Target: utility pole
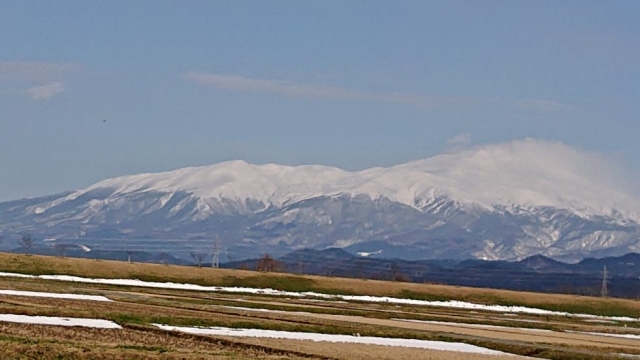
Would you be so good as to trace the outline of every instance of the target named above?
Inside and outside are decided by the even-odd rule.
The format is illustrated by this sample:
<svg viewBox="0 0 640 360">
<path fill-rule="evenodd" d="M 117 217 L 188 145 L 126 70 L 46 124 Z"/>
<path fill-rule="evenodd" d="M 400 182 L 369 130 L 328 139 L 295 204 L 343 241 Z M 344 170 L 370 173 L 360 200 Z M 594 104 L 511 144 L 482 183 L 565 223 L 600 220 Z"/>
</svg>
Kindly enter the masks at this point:
<svg viewBox="0 0 640 360">
<path fill-rule="evenodd" d="M 220 242 L 219 237 L 216 236 L 216 239 L 215 239 L 213 252 L 212 265 L 213 268 L 219 268 L 219 260 L 220 246 Z"/>
<path fill-rule="evenodd" d="M 603 271 L 603 276 L 601 290 L 601 295 L 602 297 L 606 297 L 608 296 L 607 281 L 607 269 L 605 265 Z"/>
</svg>

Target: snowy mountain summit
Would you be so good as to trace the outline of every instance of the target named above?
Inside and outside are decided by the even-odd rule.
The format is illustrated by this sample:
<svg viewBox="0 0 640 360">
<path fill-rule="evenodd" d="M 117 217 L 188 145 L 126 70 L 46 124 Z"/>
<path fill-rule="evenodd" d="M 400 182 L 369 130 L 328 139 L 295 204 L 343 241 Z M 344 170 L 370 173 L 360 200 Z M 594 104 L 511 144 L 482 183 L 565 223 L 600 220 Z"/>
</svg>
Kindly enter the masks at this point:
<svg viewBox="0 0 640 360">
<path fill-rule="evenodd" d="M 106 180 L 70 195 L 69 200 L 97 189 L 111 189 L 114 197 L 143 192 L 175 193 L 182 191 L 192 194 L 198 198 L 233 201 L 239 205 L 261 203 L 264 207 L 277 206 L 322 196 L 364 195 L 374 199 L 384 198 L 419 209 L 443 196 L 463 204 L 473 204 L 488 208 L 499 206 L 522 208 L 546 206 L 570 210 L 578 214 L 593 215 L 609 215 L 620 213 L 635 217 L 640 211 L 640 201 L 634 197 L 605 159 L 581 153 L 560 143 L 550 143 L 527 139 L 438 156 L 387 168 L 374 168 L 356 172 L 349 172 L 333 167 L 314 165 L 292 167 L 272 164 L 254 165 L 241 161 L 231 161 L 209 166 L 181 169 L 162 173 L 127 176 Z"/>
<path fill-rule="evenodd" d="M 321 165 L 285 166 L 272 164 L 254 165 L 241 161 L 226 162 L 210 166 L 187 168 L 167 172 L 126 176 L 106 180 L 84 189 L 51 197 L 0 204 L 0 232 L 9 223 L 18 223 L 45 233 L 71 238 L 135 239 L 141 237 L 193 239 L 220 236 L 230 251 L 260 250 L 283 251 L 306 247 L 338 246 L 362 252 L 376 252 L 384 248 L 387 255 L 422 257 L 475 257 L 491 259 L 515 259 L 538 253 L 571 260 L 599 254 L 616 254 L 638 250 L 640 238 L 636 229 L 640 218 L 640 200 L 629 177 L 607 158 L 577 150 L 560 143 L 526 139 L 463 150 L 386 168 L 380 167 L 353 172 Z"/>
</svg>

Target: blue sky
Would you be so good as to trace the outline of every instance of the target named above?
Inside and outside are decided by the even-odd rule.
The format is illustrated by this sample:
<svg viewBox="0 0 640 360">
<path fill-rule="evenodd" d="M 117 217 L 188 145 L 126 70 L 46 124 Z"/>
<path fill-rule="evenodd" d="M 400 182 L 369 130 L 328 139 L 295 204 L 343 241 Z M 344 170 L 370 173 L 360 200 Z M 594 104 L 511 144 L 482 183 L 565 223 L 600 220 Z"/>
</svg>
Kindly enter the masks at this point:
<svg viewBox="0 0 640 360">
<path fill-rule="evenodd" d="M 353 169 L 391 165 L 438 154 L 452 147 L 499 142 L 528 137 L 561 141 L 572 146 L 621 158 L 631 169 L 640 169 L 640 98 L 640 2 L 632 1 L 253 1 L 0 1 L 0 201 L 35 196 L 83 187 L 107 177 L 242 159 L 251 162 L 293 164 L 318 163 Z"/>
</svg>

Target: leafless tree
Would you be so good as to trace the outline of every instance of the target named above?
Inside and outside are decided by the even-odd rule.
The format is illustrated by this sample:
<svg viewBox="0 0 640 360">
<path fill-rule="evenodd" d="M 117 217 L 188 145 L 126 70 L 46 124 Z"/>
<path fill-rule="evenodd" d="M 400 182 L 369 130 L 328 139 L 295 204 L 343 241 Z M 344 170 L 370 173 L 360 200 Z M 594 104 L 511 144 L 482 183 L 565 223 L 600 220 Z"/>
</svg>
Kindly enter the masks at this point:
<svg viewBox="0 0 640 360">
<path fill-rule="evenodd" d="M 360 259 L 355 259 L 357 271 L 357 276 L 362 279 L 364 279 L 365 278 L 364 273 L 364 265 L 362 260 Z"/>
<path fill-rule="evenodd" d="M 191 252 L 190 254 L 193 260 L 198 266 L 199 268 L 202 267 L 202 264 L 204 260 L 208 255 L 207 253 Z"/>
<path fill-rule="evenodd" d="M 66 252 L 69 246 L 68 244 L 62 243 L 56 243 L 54 246 L 56 252 L 58 256 L 63 257 L 67 256 L 66 255 Z"/>
<path fill-rule="evenodd" d="M 23 234 L 21 238 L 20 243 L 23 248 L 25 252 L 25 254 L 28 254 L 33 245 L 33 237 L 28 233 L 24 234 Z"/>
<path fill-rule="evenodd" d="M 163 252 L 160 254 L 161 258 L 161 263 L 164 265 L 170 265 L 169 262 L 169 254 L 167 252 Z"/>
<path fill-rule="evenodd" d="M 265 253 L 262 258 L 259 259 L 256 264 L 256 271 L 270 272 L 274 272 L 280 270 L 281 266 L 280 262 L 273 258 L 267 253 Z"/>
<path fill-rule="evenodd" d="M 394 262 L 394 263 L 390 265 L 391 274 L 392 278 L 393 281 L 404 282 L 409 282 L 411 281 L 410 277 L 409 277 L 401 272 L 397 263 Z"/>
</svg>

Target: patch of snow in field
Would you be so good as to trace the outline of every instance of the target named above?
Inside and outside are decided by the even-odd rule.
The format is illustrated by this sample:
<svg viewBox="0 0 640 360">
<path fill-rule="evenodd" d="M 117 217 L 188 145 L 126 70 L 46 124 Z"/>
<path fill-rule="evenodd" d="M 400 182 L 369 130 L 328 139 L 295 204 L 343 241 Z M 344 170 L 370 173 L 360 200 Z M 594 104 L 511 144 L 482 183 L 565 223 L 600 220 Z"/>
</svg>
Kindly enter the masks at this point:
<svg viewBox="0 0 640 360">
<path fill-rule="evenodd" d="M 66 299 L 81 300 L 98 301 L 102 301 L 108 302 L 113 301 L 103 296 L 93 295 L 71 294 L 60 293 L 38 292 L 27 291 L 7 290 L 0 290 L 0 295 L 20 296 L 31 297 L 40 297 L 47 298 Z"/>
<path fill-rule="evenodd" d="M 514 330 L 518 330 L 536 332 L 553 332 L 550 330 L 545 329 L 523 328 L 514 327 L 491 325 L 483 324 L 461 323 L 452 322 L 430 321 L 419 320 L 409 319 L 403 319 L 395 318 L 391 320 L 399 321 L 428 324 L 454 326 L 472 328 L 489 329 Z"/>
<path fill-rule="evenodd" d="M 509 319 L 509 321 L 519 322 L 536 323 L 546 323 L 546 322 L 541 320 L 523 319 Z M 494 320 L 502 321 L 506 320 L 504 318 L 490 317 L 487 319 Z M 611 322 L 614 323 L 616 322 Z"/>
<path fill-rule="evenodd" d="M 0 272 L 0 276 L 8 277 L 27 278 L 37 278 L 37 276 L 24 274 L 16 273 L 10 273 Z"/>
<path fill-rule="evenodd" d="M 472 328 L 489 329 L 512 330 L 517 330 L 535 332 L 552 332 L 552 330 L 531 328 L 525 328 L 502 326 L 482 324 L 462 323 L 452 322 L 432 321 L 409 319 L 392 318 L 391 320 L 404 322 L 421 323 L 425 324 L 442 325 L 462 327 Z M 279 314 L 302 315 L 314 315 L 314 313 L 294 311 L 274 310 L 258 308 L 252 308 L 229 306 L 221 306 L 221 307 L 232 310 L 253 312 L 274 313 Z"/>
<path fill-rule="evenodd" d="M 382 302 L 403 304 L 410 305 L 418 305 L 450 308 L 476 310 L 489 311 L 505 313 L 518 313 L 538 315 L 563 316 L 586 318 L 615 320 L 616 321 L 640 321 L 640 319 L 628 317 L 611 317 L 586 314 L 579 314 L 547 310 L 543 309 L 520 306 L 488 305 L 482 304 L 478 304 L 455 300 L 443 301 L 428 301 L 408 299 L 403 299 L 384 297 L 362 296 L 339 296 L 346 300 L 368 302 Z"/>
<path fill-rule="evenodd" d="M 297 298 L 312 297 L 324 299 L 404 305 L 427 306 L 486 311 L 505 313 L 518 313 L 538 315 L 561 316 L 631 322 L 640 320 L 639 318 L 590 315 L 592 314 L 578 314 L 519 306 L 488 305 L 472 303 L 454 300 L 444 301 L 430 301 L 400 298 L 356 295 L 334 295 L 311 292 L 291 292 L 272 289 L 268 288 L 262 289 L 242 287 L 231 287 L 205 286 L 185 283 L 157 282 L 151 282 L 134 279 L 95 279 L 64 275 L 29 275 L 0 272 L 0 276 L 28 278 L 98 284 L 185 290 L 214 292 L 243 293 Z"/>
<path fill-rule="evenodd" d="M 393 346 L 459 352 L 484 354 L 495 355 L 512 355 L 507 353 L 463 343 L 431 341 L 412 339 L 390 338 L 327 334 L 295 332 L 253 329 L 237 329 L 218 327 L 207 328 L 179 327 L 157 324 L 152 324 L 161 329 L 169 331 L 178 331 L 193 334 L 227 336 L 300 340 L 323 341 L 330 342 Z"/>
<path fill-rule="evenodd" d="M 454 326 L 471 328 L 490 329 L 513 330 L 517 330 L 535 332 L 551 332 L 551 330 L 544 329 L 526 328 L 491 325 L 482 324 L 462 323 L 452 322 L 432 321 L 409 319 L 392 318 L 391 320 L 397 321 L 428 324 Z M 221 306 L 221 307 L 232 310 L 253 312 L 274 313 L 279 314 L 302 315 L 314 315 L 313 313 L 296 311 L 274 310 L 258 308 L 252 308 L 229 306 Z"/>
<path fill-rule="evenodd" d="M 607 320 L 595 319 L 586 319 L 585 322 L 598 323 L 605 323 L 609 324 L 616 323 L 616 321 Z"/>
<path fill-rule="evenodd" d="M 254 308 L 237 307 L 233 306 L 220 306 L 223 308 L 232 310 L 243 311 L 262 312 L 272 313 L 276 313 L 280 311 L 266 309 Z"/>
<path fill-rule="evenodd" d="M 601 336 L 610 337 L 625 338 L 629 339 L 640 340 L 640 335 L 636 334 L 626 334 L 606 333 L 590 332 L 586 332 L 572 331 L 568 330 L 565 332 L 573 333 L 589 335 Z"/>
<path fill-rule="evenodd" d="M 36 316 L 19 315 L 9 314 L 0 314 L 0 322 L 7 322 L 27 324 L 49 325 L 70 326 L 75 326 L 106 329 L 121 329 L 121 326 L 111 321 L 99 319 L 76 318 L 58 317 Z"/>
</svg>

